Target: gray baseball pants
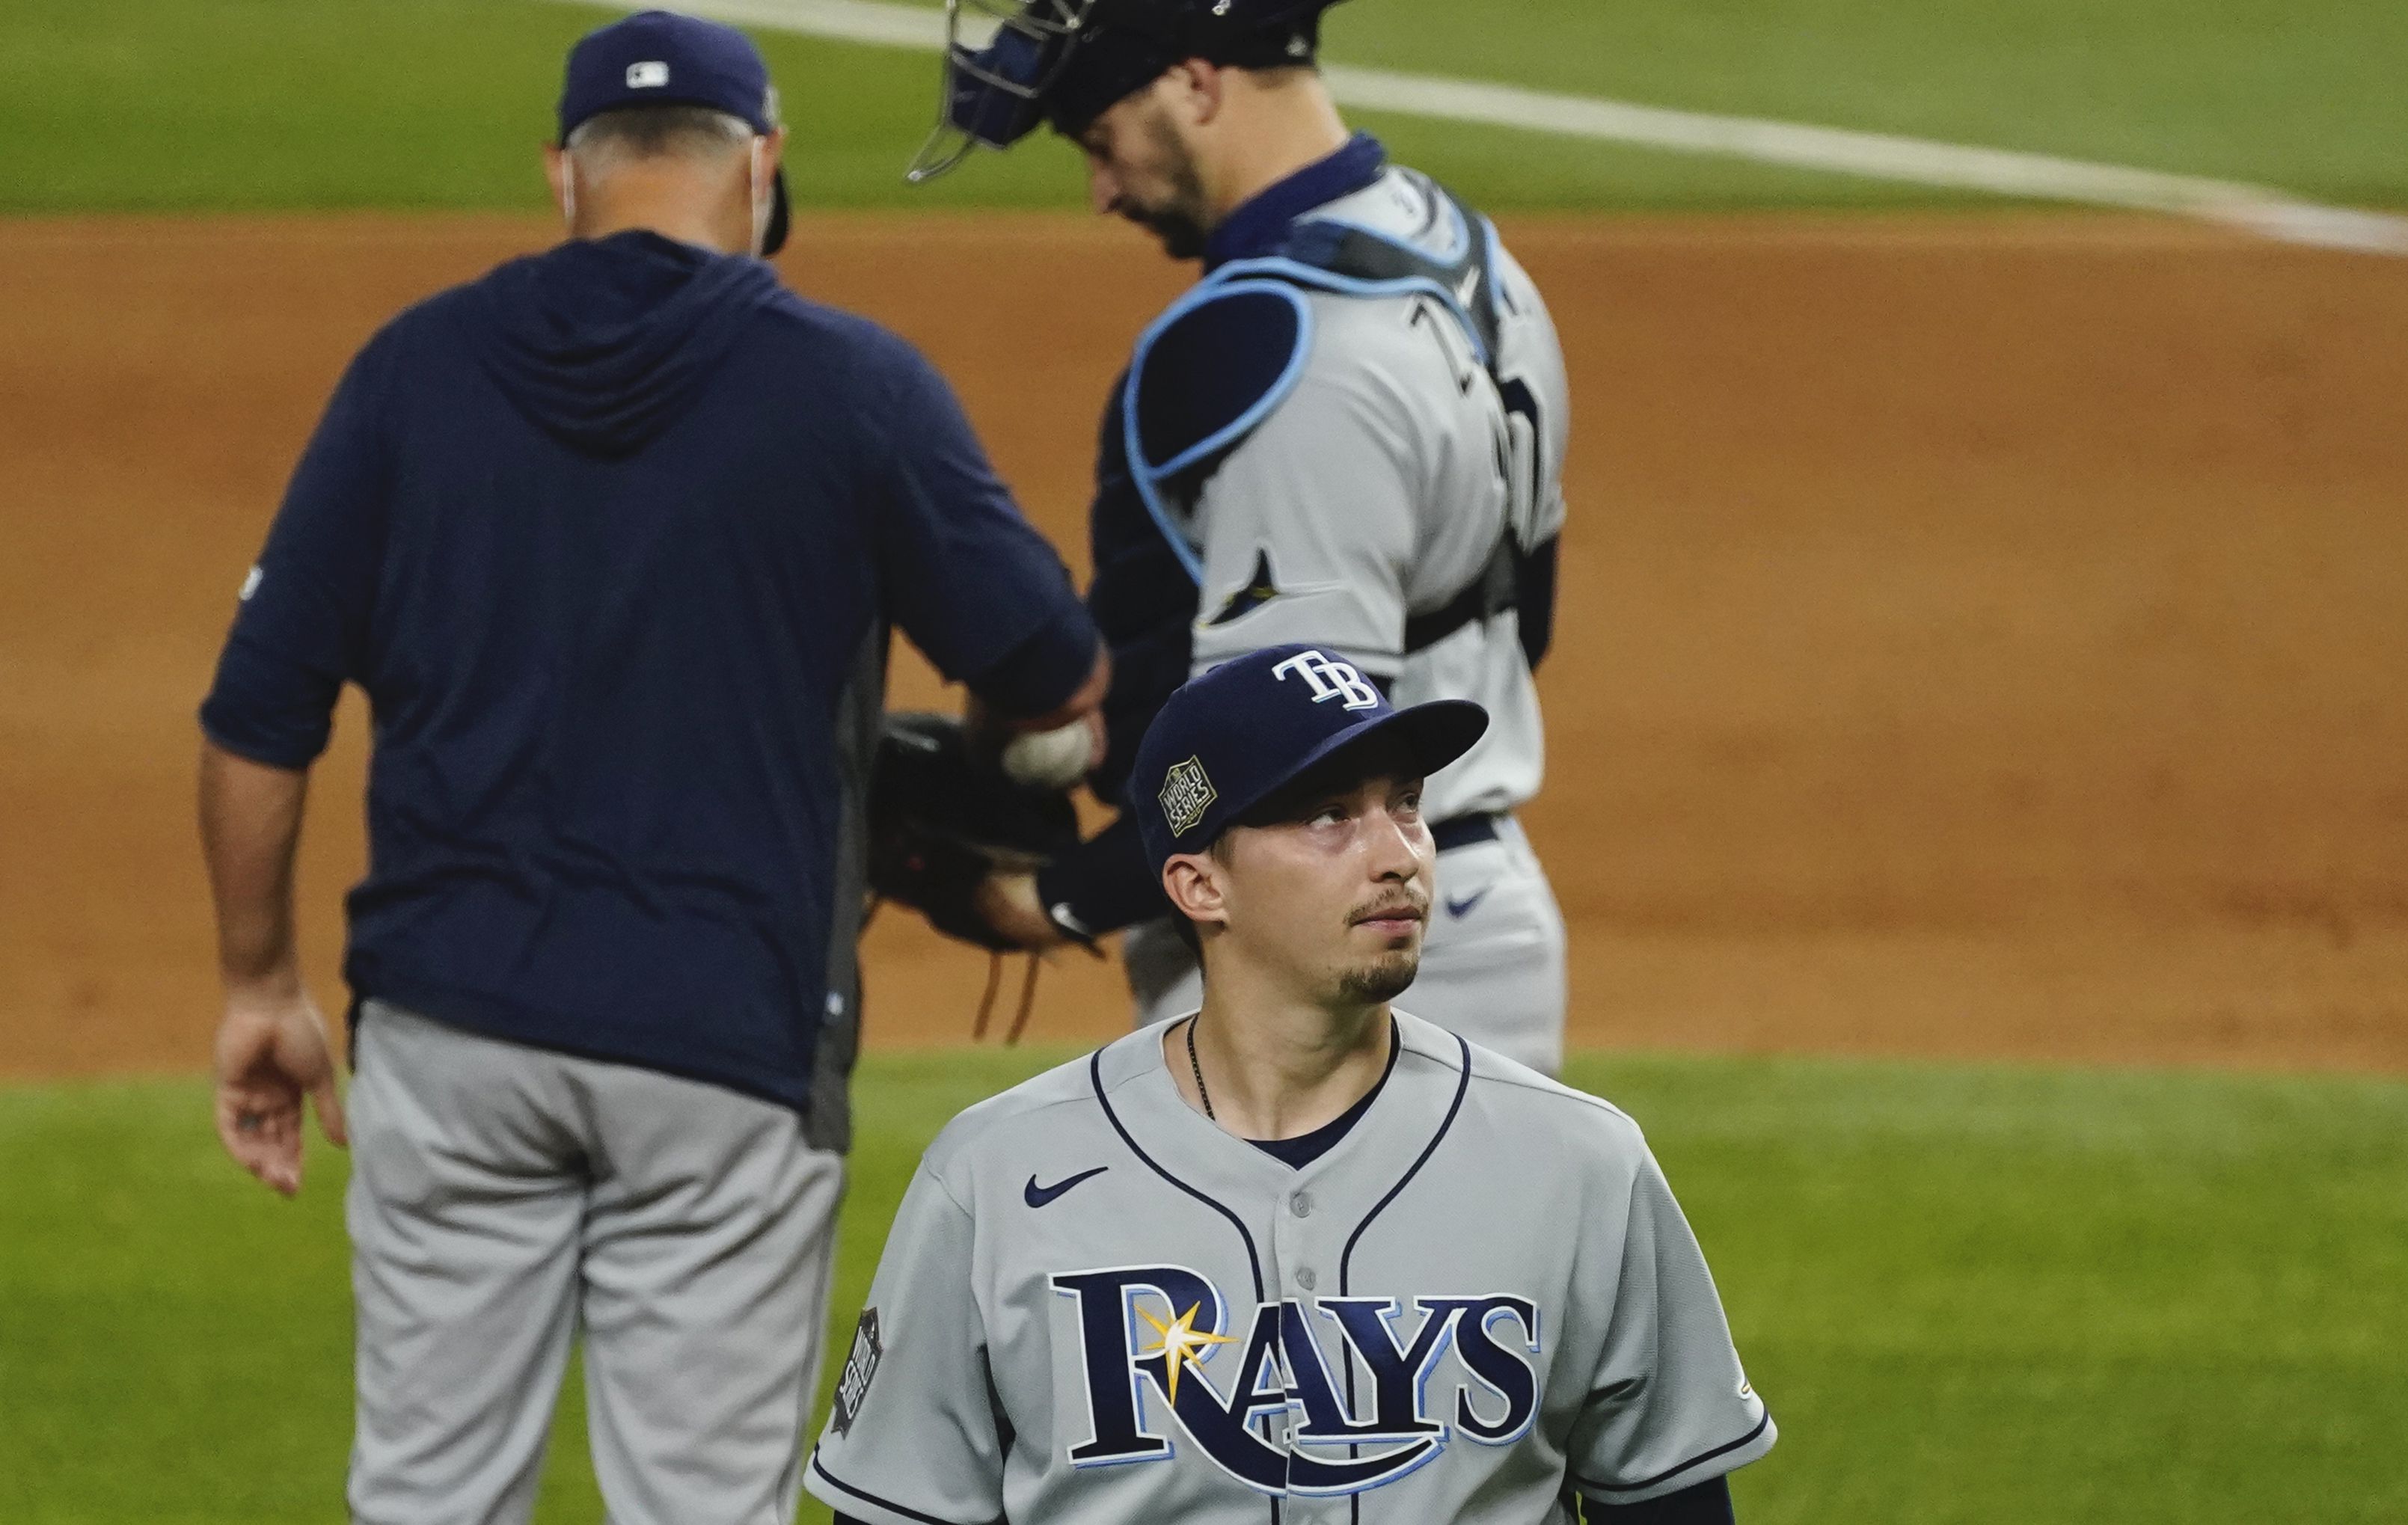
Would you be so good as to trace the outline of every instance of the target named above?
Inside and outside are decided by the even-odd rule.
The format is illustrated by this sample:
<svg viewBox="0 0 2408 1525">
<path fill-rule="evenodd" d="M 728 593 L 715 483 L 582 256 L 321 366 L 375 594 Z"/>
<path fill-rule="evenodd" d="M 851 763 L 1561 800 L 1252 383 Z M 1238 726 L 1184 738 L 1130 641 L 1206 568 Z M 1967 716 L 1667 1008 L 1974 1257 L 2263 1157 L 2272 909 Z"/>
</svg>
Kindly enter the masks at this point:
<svg viewBox="0 0 2408 1525">
<path fill-rule="evenodd" d="M 1555 1075 L 1563 1058 L 1567 997 L 1566 929 L 1545 873 L 1517 821 L 1500 818 L 1496 838 L 1441 852 L 1420 973 L 1396 1005 L 1543 1074 Z M 1174 1019 L 1198 1009 L 1202 982 L 1195 960 L 1167 920 L 1132 928 L 1123 941 L 1123 959 L 1140 1026 Z"/>
<path fill-rule="evenodd" d="M 482 1037 L 372 1001 L 362 1013 L 350 1105 L 352 1170 L 347 1199 L 357 1320 L 357 1422 L 348 1490 L 358 1525 L 498 1525 L 528 1519 L 571 1339 L 582 1330 L 592 1455 L 610 1522 L 626 1525 L 791 1525 L 797 1501 L 803 1431 L 816 1390 L 843 1160 L 807 1147 L 797 1113 L 719 1087 Z"/>
</svg>

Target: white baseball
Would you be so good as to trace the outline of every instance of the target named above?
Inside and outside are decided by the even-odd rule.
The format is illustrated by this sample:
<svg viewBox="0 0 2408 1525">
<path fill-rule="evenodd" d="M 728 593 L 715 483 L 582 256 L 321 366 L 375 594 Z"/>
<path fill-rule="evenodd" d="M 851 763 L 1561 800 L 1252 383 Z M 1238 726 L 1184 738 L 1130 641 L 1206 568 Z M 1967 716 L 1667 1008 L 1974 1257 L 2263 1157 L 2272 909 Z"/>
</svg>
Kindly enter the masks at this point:
<svg viewBox="0 0 2408 1525">
<path fill-rule="evenodd" d="M 1017 735 L 1004 747 L 1000 762 L 1007 775 L 1023 785 L 1049 789 L 1067 789 L 1080 782 L 1094 762 L 1094 733 L 1083 719 L 1054 730 Z"/>
</svg>

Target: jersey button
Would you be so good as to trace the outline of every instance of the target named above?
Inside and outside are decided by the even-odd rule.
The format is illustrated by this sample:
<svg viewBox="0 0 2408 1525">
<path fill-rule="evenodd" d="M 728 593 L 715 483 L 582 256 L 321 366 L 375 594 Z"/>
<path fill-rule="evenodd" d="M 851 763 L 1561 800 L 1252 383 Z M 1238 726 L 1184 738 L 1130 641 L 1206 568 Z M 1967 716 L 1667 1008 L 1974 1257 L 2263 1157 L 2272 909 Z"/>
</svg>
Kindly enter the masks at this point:
<svg viewBox="0 0 2408 1525">
<path fill-rule="evenodd" d="M 1290 1201 L 1291 1211 L 1297 1219 L 1309 1218 L 1313 1208 L 1313 1200 L 1310 1192 L 1305 1190 L 1298 1190 L 1292 1194 Z"/>
<path fill-rule="evenodd" d="M 1313 1290 L 1317 1283 L 1317 1276 L 1311 1267 L 1301 1267 L 1295 1273 L 1295 1279 L 1297 1285 L 1306 1291 Z"/>
</svg>

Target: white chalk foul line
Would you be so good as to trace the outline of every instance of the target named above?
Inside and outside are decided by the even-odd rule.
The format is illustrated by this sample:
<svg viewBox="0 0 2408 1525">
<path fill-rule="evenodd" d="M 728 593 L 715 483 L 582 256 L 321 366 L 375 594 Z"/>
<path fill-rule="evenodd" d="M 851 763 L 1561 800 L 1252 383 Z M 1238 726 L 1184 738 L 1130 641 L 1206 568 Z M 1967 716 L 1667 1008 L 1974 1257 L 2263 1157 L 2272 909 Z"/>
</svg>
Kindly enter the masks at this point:
<svg viewBox="0 0 2408 1525">
<path fill-rule="evenodd" d="M 2408 256 L 2408 217 L 2308 203 L 2272 188 L 2042 155 L 1768 120 L 1712 115 L 1475 81 L 1332 64 L 1324 69 L 1334 96 L 1344 106 L 1683 152 L 1724 156 L 1813 170 L 2018 197 L 2163 212 L 2213 221 L 2289 243 Z M 944 47 L 944 21 L 938 11 L 867 0 L 675 0 L 680 8 L 724 21 L 876 46 L 931 51 Z M 646 0 L 591 0 L 622 8 L 638 9 Z"/>
</svg>

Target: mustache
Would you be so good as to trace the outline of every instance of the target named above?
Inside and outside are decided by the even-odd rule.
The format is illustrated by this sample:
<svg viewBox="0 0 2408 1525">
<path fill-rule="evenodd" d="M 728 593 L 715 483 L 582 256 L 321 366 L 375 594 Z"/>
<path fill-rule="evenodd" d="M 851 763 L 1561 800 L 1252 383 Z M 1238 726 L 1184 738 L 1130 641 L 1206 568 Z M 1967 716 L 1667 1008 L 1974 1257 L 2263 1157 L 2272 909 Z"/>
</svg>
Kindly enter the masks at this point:
<svg viewBox="0 0 2408 1525">
<path fill-rule="evenodd" d="M 1426 921 L 1429 905 L 1427 897 L 1407 892 L 1402 894 L 1387 897 L 1358 909 L 1350 916 L 1349 925 L 1361 924 L 1369 920 L 1402 917 Z"/>
</svg>

